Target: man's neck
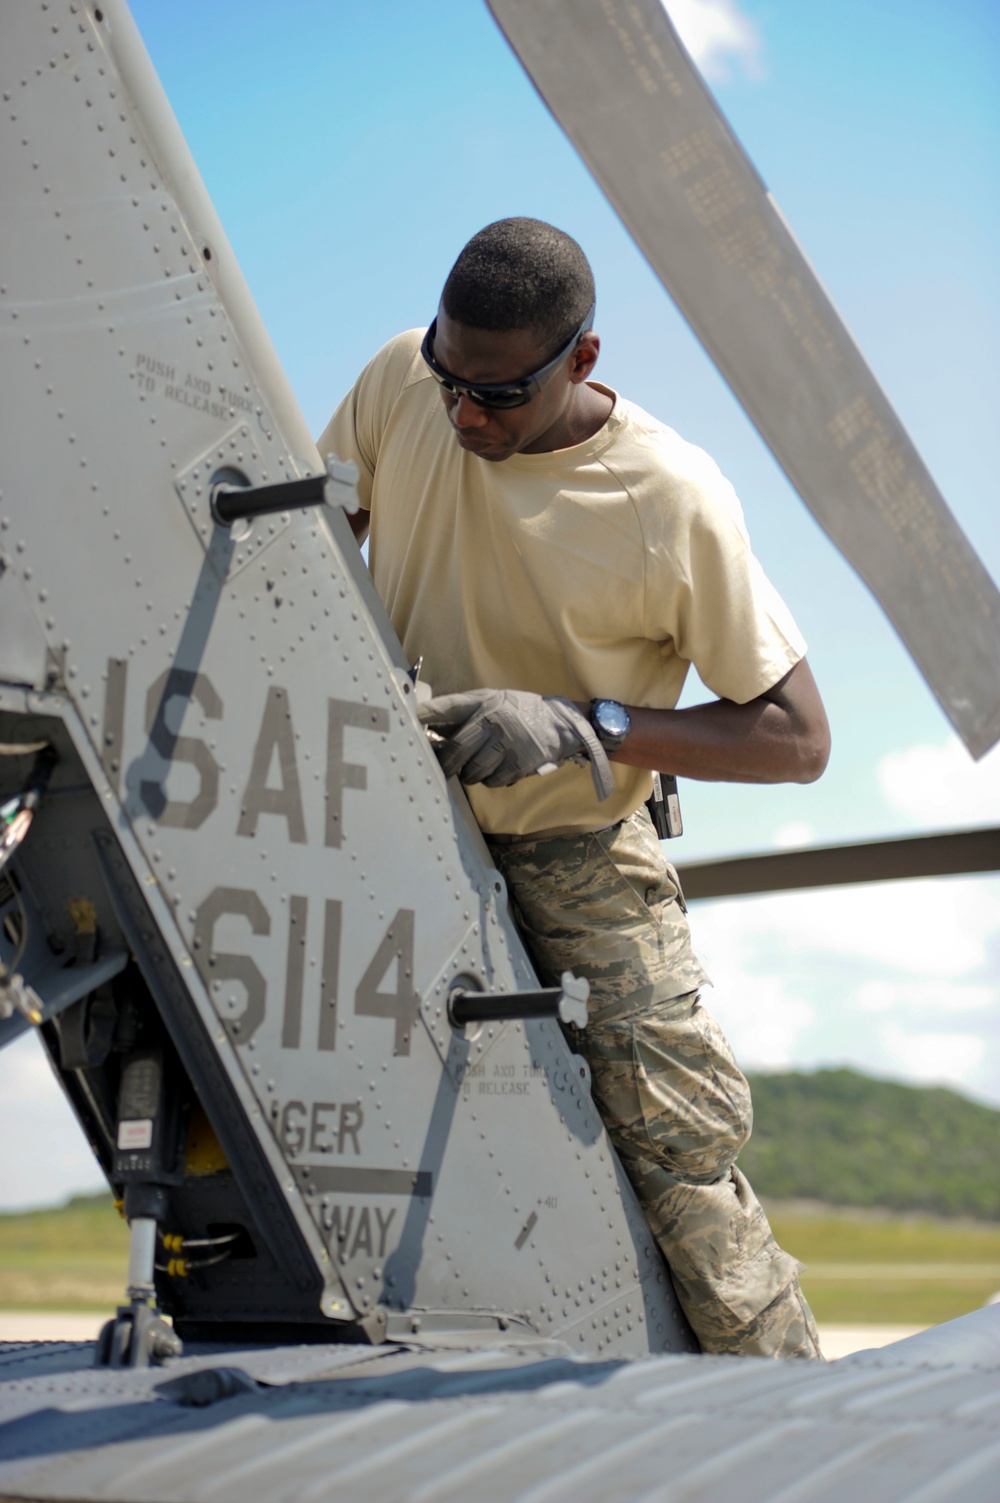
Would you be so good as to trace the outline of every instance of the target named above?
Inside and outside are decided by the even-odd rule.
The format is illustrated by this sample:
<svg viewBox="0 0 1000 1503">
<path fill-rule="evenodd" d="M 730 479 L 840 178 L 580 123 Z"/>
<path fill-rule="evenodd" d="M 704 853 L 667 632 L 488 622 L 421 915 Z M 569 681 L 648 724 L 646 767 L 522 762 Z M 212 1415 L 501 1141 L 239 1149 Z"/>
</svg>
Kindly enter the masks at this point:
<svg viewBox="0 0 1000 1503">
<path fill-rule="evenodd" d="M 559 424 L 550 429 L 533 445 L 526 447 L 522 453 L 545 453 L 573 447 L 585 442 L 599 432 L 609 418 L 614 406 L 614 398 L 605 390 L 589 383 L 583 383 L 576 388 L 577 398 L 564 415 Z"/>
</svg>

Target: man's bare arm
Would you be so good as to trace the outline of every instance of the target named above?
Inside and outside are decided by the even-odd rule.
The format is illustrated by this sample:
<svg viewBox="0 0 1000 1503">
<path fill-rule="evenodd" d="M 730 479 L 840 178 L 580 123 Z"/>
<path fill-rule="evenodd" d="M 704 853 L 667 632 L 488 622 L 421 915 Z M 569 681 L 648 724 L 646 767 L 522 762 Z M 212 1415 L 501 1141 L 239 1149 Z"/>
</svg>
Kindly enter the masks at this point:
<svg viewBox="0 0 1000 1503">
<path fill-rule="evenodd" d="M 810 668 L 804 658 L 771 688 L 745 705 L 723 700 L 673 711 L 628 706 L 633 724 L 625 745 L 612 757 L 612 761 L 700 780 L 760 783 L 813 782 L 823 773 L 830 755 L 830 734 L 826 714 Z"/>
</svg>

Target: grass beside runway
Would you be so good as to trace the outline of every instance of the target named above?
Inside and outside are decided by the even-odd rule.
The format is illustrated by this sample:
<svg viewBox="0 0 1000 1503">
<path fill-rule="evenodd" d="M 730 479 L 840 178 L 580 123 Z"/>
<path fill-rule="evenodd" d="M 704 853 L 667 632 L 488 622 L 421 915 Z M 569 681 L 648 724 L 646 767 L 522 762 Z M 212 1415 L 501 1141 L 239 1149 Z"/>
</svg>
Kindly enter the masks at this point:
<svg viewBox="0 0 1000 1503">
<path fill-rule="evenodd" d="M 0 1308 L 75 1312 L 96 1311 L 111 1312 L 124 1297 L 128 1258 L 128 1229 L 108 1195 L 75 1197 L 62 1207 L 0 1215 Z"/>
<path fill-rule="evenodd" d="M 802 1282 L 818 1321 L 829 1324 L 897 1324 L 915 1326 L 935 1324 L 981 1307 L 991 1295 L 1000 1291 L 1000 1224 L 844 1211 L 798 1203 L 769 1202 L 767 1207 L 779 1243 L 808 1266 Z M 0 1309 L 73 1312 L 112 1311 L 124 1296 L 128 1249 L 128 1230 L 107 1196 L 77 1197 L 61 1208 L 0 1215 Z"/>
<path fill-rule="evenodd" d="M 781 1245 L 807 1265 L 801 1284 L 819 1323 L 934 1325 L 981 1308 L 993 1294 L 1000 1293 L 1000 1224 L 861 1212 L 770 1202 L 767 1207 L 774 1232 Z"/>
</svg>

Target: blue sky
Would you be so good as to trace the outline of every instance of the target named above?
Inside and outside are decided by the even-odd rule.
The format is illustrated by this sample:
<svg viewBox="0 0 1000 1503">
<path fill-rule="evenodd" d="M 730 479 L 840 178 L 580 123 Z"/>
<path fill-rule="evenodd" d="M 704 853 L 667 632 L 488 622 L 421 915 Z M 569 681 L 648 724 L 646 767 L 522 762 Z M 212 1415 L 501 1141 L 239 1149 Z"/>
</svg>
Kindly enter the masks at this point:
<svg viewBox="0 0 1000 1503">
<path fill-rule="evenodd" d="M 1000 752 L 974 765 L 959 745 L 876 604 L 816 527 L 527 81 L 485 7 L 470 0 L 291 0 L 282 8 L 256 0 L 132 0 L 137 21 L 309 423 L 317 433 L 366 358 L 392 333 L 431 318 L 445 273 L 466 238 L 488 220 L 518 212 L 552 220 L 582 241 L 597 274 L 602 377 L 711 452 L 739 490 L 756 550 L 802 626 L 834 729 L 834 755 L 824 780 L 806 789 L 684 785 L 685 837 L 674 858 L 1000 822 Z M 731 121 L 986 565 L 1000 579 L 995 463 L 1000 329 L 1000 10 L 989 0 L 880 0 L 804 6 L 800 0 L 677 0 L 667 5 Z M 1000 1105 L 1000 878 L 942 880 L 698 905 L 696 936 L 717 984 L 713 1003 L 745 1064 L 776 1067 L 846 1062 L 903 1080 L 943 1080 Z M 28 1043 L 0 1056 L 0 1099 L 35 1114 L 35 1136 L 59 1182 L 43 1199 L 95 1178 Z M 29 1167 L 0 1169 L 0 1205 L 22 1204 L 38 1195 Z"/>
</svg>

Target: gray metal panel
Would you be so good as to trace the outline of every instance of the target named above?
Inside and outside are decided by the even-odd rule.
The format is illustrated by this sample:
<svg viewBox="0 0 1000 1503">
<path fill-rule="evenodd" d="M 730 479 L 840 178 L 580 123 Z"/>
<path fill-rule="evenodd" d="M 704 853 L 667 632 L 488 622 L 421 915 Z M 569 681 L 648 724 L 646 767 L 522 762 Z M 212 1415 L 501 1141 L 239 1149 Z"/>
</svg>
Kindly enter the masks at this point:
<svg viewBox="0 0 1000 1503">
<path fill-rule="evenodd" d="M 658 0 L 487 0 L 494 14 L 528 73 L 813 514 L 879 600 L 944 710 L 974 756 L 982 756 L 1000 737 L 1000 594 L 956 523 L 921 459 L 771 198 L 677 37 Z"/>
<path fill-rule="evenodd" d="M 26 598 L 22 584 L 11 570 L 0 568 L 0 677 L 9 682 L 29 685 L 38 688 L 45 687 L 47 672 L 51 664 L 44 636 L 39 629 Z"/>
<path fill-rule="evenodd" d="M 127 5 L 116 0 L 109 4 L 87 6 L 91 14 L 102 14 L 92 38 L 106 52 L 130 101 L 139 102 L 140 110 L 134 113 L 158 177 L 181 216 L 200 269 L 212 283 L 226 307 L 243 360 L 266 399 L 267 413 L 253 401 L 238 400 L 238 409 L 277 426 L 291 452 L 291 467 L 307 474 L 323 471 L 311 436 L 194 161 L 191 156 Z M 85 9 L 81 3 L 71 12 L 75 18 Z M 239 398 L 252 395 L 244 388 L 237 388 Z"/>
<path fill-rule="evenodd" d="M 77 1370 L 66 1347 L 0 1357 L 0 1419 L 0 1490 L 22 1498 L 127 1500 L 131 1503 L 240 1503 L 248 1496 L 277 1503 L 459 1503 L 473 1496 L 485 1503 L 631 1503 L 688 1499 L 717 1503 L 891 1503 L 993 1503 L 1000 1446 L 1000 1356 L 994 1334 L 977 1364 L 905 1360 L 889 1347 L 866 1365 L 767 1362 L 761 1359 L 671 1357 L 582 1362 L 519 1345 L 433 1354 L 391 1346 L 377 1353 L 325 1349 L 228 1352 L 223 1360 L 258 1387 L 202 1408 L 183 1407 L 184 1377 L 220 1359 L 190 1357 L 163 1370 L 137 1374 L 94 1374 L 82 1368 L 90 1349 L 80 1346 Z"/>
<path fill-rule="evenodd" d="M 459 975 L 501 991 L 533 986 L 533 974 L 459 792 L 451 795 L 414 712 L 412 688 L 345 521 L 302 511 L 263 519 L 235 536 L 210 521 L 208 495 L 213 467 L 239 468 L 252 483 L 268 483 L 301 469 L 305 439 L 224 240 L 208 224 L 203 191 L 123 5 L 53 0 L 4 12 L 1 70 L 12 108 L 0 142 L 4 276 L 0 413 L 10 440 L 0 448 L 0 536 L 5 566 L 15 574 L 48 649 L 61 654 L 66 691 L 8 701 L 65 724 L 115 838 L 95 840 L 85 882 L 112 894 L 162 1011 L 209 1060 L 257 1145 L 240 1182 L 281 1196 L 324 1291 L 314 1318 L 350 1319 L 383 1303 L 427 1328 L 512 1322 L 569 1340 L 579 1352 L 622 1353 L 690 1347 L 662 1262 L 609 1147 L 580 1067 L 554 1024 L 488 1026 L 465 1038 L 447 1022 L 447 990 Z M 205 1294 L 177 1285 L 174 1310 L 211 1314 L 212 1274 Z"/>
<path fill-rule="evenodd" d="M 890 1348 L 861 1351 L 841 1360 L 852 1365 L 879 1365 L 887 1360 L 914 1366 L 926 1364 L 937 1366 L 951 1364 L 989 1369 L 1000 1364 L 1000 1304 L 992 1304 L 980 1310 L 933 1327 L 892 1344 Z"/>
</svg>

